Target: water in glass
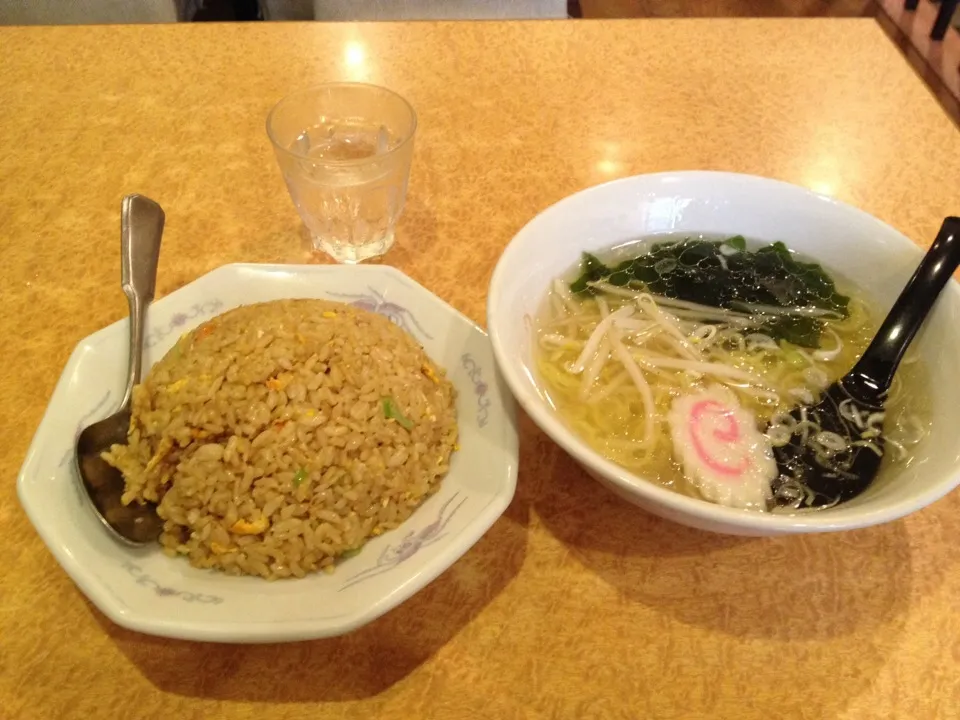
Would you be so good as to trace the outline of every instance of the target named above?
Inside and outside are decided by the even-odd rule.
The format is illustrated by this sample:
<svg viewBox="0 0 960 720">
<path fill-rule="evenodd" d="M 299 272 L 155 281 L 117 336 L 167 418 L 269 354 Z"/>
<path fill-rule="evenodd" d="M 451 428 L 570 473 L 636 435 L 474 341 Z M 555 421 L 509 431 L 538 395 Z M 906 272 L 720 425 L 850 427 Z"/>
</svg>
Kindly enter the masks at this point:
<svg viewBox="0 0 960 720">
<path fill-rule="evenodd" d="M 357 120 L 326 120 L 301 132 L 288 148 L 293 155 L 284 172 L 288 188 L 302 218 L 313 236 L 314 245 L 340 262 L 353 263 L 385 253 L 394 243 L 394 226 L 401 212 L 406 192 L 408 165 L 394 156 L 401 140 L 385 126 Z"/>
</svg>

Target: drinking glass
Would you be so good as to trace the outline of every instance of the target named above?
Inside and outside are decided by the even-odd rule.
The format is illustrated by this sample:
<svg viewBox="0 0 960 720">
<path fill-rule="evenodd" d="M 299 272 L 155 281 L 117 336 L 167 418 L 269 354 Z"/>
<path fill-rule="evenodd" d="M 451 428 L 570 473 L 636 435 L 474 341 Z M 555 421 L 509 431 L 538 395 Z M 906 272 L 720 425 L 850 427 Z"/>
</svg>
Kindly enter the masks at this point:
<svg viewBox="0 0 960 720">
<path fill-rule="evenodd" d="M 288 189 L 299 214 L 311 234 L 314 247 L 342 263 L 357 263 L 386 253 L 394 243 L 395 226 L 404 206 L 412 157 L 417 118 L 412 106 L 401 96 L 383 87 L 358 83 L 331 83 L 295 92 L 279 101 L 267 117 L 267 130 Z"/>
</svg>

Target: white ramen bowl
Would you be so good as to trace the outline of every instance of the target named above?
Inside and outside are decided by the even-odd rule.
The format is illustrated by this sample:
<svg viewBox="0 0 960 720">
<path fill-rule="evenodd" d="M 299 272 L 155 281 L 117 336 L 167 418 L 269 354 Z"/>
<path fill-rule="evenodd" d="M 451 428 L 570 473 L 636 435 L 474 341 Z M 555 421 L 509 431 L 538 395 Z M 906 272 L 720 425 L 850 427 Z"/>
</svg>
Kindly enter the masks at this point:
<svg viewBox="0 0 960 720">
<path fill-rule="evenodd" d="M 460 447 L 439 489 L 398 528 L 370 540 L 359 554 L 343 561 L 332 574 L 314 573 L 302 579 L 269 582 L 257 577 L 235 577 L 190 566 L 186 559 L 165 556 L 158 545 L 135 549 L 117 542 L 104 529 L 81 491 L 74 464 L 74 445 L 79 429 L 112 413 L 120 399 L 126 374 L 128 322 L 120 321 L 80 341 L 69 360 L 35 436 L 18 479 L 18 496 L 29 518 L 56 559 L 86 595 L 111 621 L 140 632 L 185 639 L 228 642 L 270 642 L 308 639 L 342 634 L 369 622 L 403 602 L 458 560 L 497 520 L 512 500 L 516 483 L 518 452 L 514 402 L 498 377 L 488 337 L 479 327 L 401 272 L 385 266 L 225 265 L 157 301 L 148 311 L 145 363 L 148 368 L 171 348 L 180 335 L 215 315 L 244 304 L 285 298 L 322 298 L 340 301 L 385 315 L 418 341 L 456 387 Z"/>
<path fill-rule="evenodd" d="M 846 530 L 891 521 L 928 505 L 960 485 L 960 383 L 956 383 L 955 370 L 960 353 L 960 285 L 950 281 L 916 342 L 932 383 L 932 432 L 917 449 L 912 464 L 885 468 L 874 484 L 860 496 L 832 509 L 788 515 L 737 510 L 680 494 L 632 473 L 599 455 L 572 431 L 542 397 L 532 359 L 533 340 L 530 319 L 535 316 L 552 280 L 576 265 L 583 251 L 597 252 L 632 239 L 664 233 L 743 235 L 756 241 L 780 241 L 858 284 L 879 315 L 887 312 L 922 256 L 921 250 L 902 234 L 862 211 L 798 187 L 760 177 L 714 172 L 677 172 L 630 177 L 582 191 L 557 203 L 537 216 L 514 237 L 498 262 L 489 289 L 487 318 L 494 352 L 508 386 L 534 422 L 600 482 L 624 498 L 657 515 L 693 527 L 730 534 L 761 535 Z"/>
</svg>

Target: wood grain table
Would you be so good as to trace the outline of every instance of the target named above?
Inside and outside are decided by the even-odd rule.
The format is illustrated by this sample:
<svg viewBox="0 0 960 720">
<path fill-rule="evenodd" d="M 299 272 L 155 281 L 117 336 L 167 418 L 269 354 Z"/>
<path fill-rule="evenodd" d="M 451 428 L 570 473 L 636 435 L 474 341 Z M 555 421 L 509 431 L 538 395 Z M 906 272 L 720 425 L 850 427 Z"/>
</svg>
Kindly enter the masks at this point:
<svg viewBox="0 0 960 720">
<path fill-rule="evenodd" d="M 126 315 L 119 287 L 119 211 L 121 195 L 139 191 L 161 202 L 168 216 L 157 294 L 167 293 L 228 262 L 314 262 L 268 145 L 263 122 L 272 103 L 292 89 L 337 78 L 384 83 L 410 99 L 421 117 L 410 192 L 395 248 L 385 259 L 482 324 L 487 283 L 502 247 L 531 216 L 571 192 L 618 176 L 671 169 L 723 169 L 781 178 L 854 203 L 925 245 L 945 214 L 960 212 L 960 135 L 873 20 L 563 21 L 538 23 L 272 24 L 0 29 L 0 329 L 4 344 L 0 376 L 0 718 L 245 718 L 857 718 L 960 718 L 960 492 L 900 522 L 846 534 L 743 540 L 700 533 L 647 516 L 597 486 L 523 417 L 518 492 L 508 512 L 466 556 L 424 591 L 382 619 L 344 638 L 286 645 L 221 646 L 155 639 L 119 629 L 97 613 L 55 563 L 16 503 L 15 476 L 67 357 L 80 338 Z"/>
</svg>

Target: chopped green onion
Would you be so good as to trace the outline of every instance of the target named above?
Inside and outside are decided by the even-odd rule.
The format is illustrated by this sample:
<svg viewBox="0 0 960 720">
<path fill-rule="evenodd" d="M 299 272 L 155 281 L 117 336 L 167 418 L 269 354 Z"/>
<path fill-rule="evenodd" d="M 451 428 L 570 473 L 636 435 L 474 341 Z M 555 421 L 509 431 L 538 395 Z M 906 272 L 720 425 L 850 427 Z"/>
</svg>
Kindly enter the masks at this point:
<svg viewBox="0 0 960 720">
<path fill-rule="evenodd" d="M 409 431 L 414 427 L 414 423 L 403 414 L 392 397 L 383 397 L 382 402 L 383 414 L 386 419 L 393 419 L 404 428 Z"/>
<path fill-rule="evenodd" d="M 302 482 L 307 479 L 308 475 L 307 471 L 303 468 L 299 468 L 294 475 L 293 482 L 295 486 L 299 487 Z"/>
</svg>

